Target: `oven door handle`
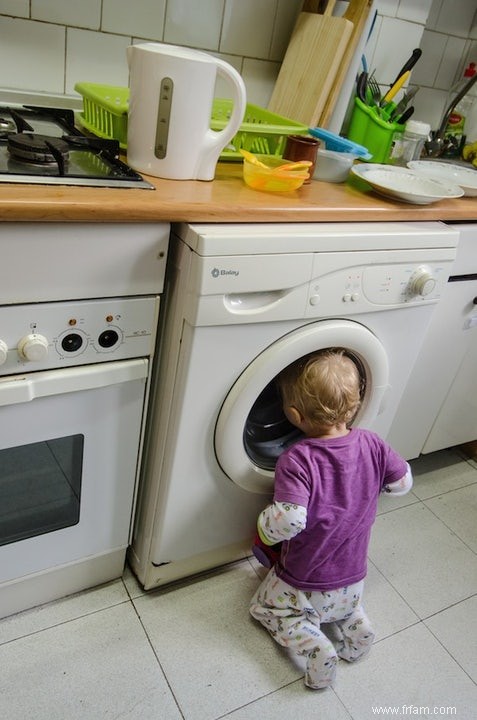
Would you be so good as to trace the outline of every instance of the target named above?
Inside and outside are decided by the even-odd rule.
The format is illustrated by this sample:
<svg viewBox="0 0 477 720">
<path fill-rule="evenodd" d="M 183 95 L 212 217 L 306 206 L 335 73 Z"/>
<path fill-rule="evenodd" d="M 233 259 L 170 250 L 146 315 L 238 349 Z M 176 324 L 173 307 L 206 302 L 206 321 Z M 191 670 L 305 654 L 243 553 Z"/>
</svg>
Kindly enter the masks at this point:
<svg viewBox="0 0 477 720">
<path fill-rule="evenodd" d="M 88 390 L 126 382 L 147 377 L 148 373 L 148 359 L 142 358 L 131 360 L 110 362 L 64 369 L 53 370 L 6 377 L 0 379 L 0 406 L 5 406 L 29 402 L 37 398 Z"/>
</svg>

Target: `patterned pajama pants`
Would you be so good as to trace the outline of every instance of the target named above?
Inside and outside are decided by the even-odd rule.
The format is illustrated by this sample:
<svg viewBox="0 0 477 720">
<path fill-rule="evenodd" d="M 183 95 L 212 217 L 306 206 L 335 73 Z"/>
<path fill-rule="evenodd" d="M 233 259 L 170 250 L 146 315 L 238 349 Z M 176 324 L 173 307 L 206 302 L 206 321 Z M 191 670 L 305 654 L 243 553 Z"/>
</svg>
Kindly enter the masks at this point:
<svg viewBox="0 0 477 720">
<path fill-rule="evenodd" d="M 305 684 L 312 689 L 325 688 L 334 682 L 338 657 L 350 662 L 357 660 L 368 652 L 374 639 L 374 634 L 368 619 L 361 605 L 361 597 L 363 589 L 363 581 L 341 588 L 326 592 L 315 591 L 309 592 L 298 590 L 277 577 L 273 567 L 258 589 L 251 601 L 250 614 L 261 623 L 278 643 L 307 658 Z M 333 629 L 337 637 L 336 648 L 320 628 L 321 623 L 333 623 Z"/>
</svg>

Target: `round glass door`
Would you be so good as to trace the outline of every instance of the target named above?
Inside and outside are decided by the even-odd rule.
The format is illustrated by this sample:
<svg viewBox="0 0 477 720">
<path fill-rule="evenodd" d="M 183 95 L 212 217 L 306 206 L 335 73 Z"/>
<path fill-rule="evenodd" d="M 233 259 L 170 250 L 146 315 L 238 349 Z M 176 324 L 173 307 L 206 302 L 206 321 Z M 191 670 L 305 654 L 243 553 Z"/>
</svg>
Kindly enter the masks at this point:
<svg viewBox="0 0 477 720">
<path fill-rule="evenodd" d="M 287 365 L 316 351 L 336 347 L 343 348 L 358 366 L 363 382 L 362 404 L 353 424 L 369 427 L 379 411 L 384 394 L 388 386 L 388 361 L 383 346 L 372 332 L 358 323 L 345 320 L 327 320 L 309 324 L 290 333 L 269 347 L 251 362 L 229 391 L 218 417 L 215 432 L 215 452 L 220 466 L 227 476 L 242 488 L 252 492 L 267 494 L 273 492 L 274 466 L 281 452 L 300 437 L 300 431 L 290 424 L 283 413 L 280 396 L 275 378 Z"/>
</svg>

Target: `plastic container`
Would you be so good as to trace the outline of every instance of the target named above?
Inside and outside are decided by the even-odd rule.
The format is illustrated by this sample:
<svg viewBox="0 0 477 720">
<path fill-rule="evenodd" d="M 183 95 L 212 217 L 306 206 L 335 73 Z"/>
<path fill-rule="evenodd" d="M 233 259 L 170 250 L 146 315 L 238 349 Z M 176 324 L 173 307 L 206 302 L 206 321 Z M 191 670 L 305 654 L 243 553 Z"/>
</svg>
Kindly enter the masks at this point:
<svg viewBox="0 0 477 720">
<path fill-rule="evenodd" d="M 357 96 L 355 99 L 355 106 L 352 115 L 348 132 L 349 139 L 366 147 L 372 156 L 372 162 L 382 164 L 391 162 L 391 155 L 394 144 L 404 131 L 404 125 L 387 121 L 379 116 L 377 108 L 364 104 Z"/>
<path fill-rule="evenodd" d="M 277 171 L 278 166 L 288 162 L 280 157 L 264 155 L 255 155 L 256 159 L 268 167 L 262 167 L 244 156 L 243 161 L 243 177 L 246 184 L 253 189 L 271 192 L 287 192 L 295 190 L 302 186 L 305 180 L 309 178 L 309 173 L 303 170 L 289 171 Z"/>
<path fill-rule="evenodd" d="M 313 177 L 318 180 L 335 183 L 344 182 L 347 178 L 351 168 L 358 156 L 354 153 L 338 152 L 322 148 L 319 148 L 318 151 L 316 168 Z"/>
<path fill-rule="evenodd" d="M 324 142 L 327 150 L 338 152 L 351 153 L 357 157 L 368 160 L 370 160 L 372 157 L 367 148 L 339 135 L 336 134 L 322 128 L 317 127 L 315 128 L 310 128 L 309 131 L 310 135 L 319 139 Z"/>
<path fill-rule="evenodd" d="M 444 133 L 446 137 L 452 139 L 451 147 L 444 153 L 448 156 L 459 156 L 466 133 L 466 119 L 471 112 L 474 101 L 473 95 L 466 94 L 453 110 L 450 115 Z M 453 87 L 448 95 L 446 106 L 451 102 L 467 83 L 477 72 L 475 63 L 471 62 L 465 70 L 463 78 Z"/>
<path fill-rule="evenodd" d="M 292 134 L 307 135 L 309 130 L 307 126 L 281 116 L 255 105 L 247 104 L 245 114 L 239 131 L 220 155 L 220 160 L 243 161 L 239 151 L 242 148 L 255 153 L 282 156 L 287 137 Z M 80 82 L 75 84 L 75 89 L 83 98 L 83 112 L 79 116 L 79 123 L 91 133 L 101 137 L 118 140 L 122 149 L 127 149 L 127 128 L 129 93 L 129 88 L 102 85 L 93 83 Z M 219 131 L 227 125 L 233 105 L 232 100 L 222 99 L 214 99 L 211 121 L 211 129 Z"/>
<path fill-rule="evenodd" d="M 428 140 L 431 130 L 430 124 L 416 120 L 409 120 L 406 124 L 404 132 L 395 142 L 391 154 L 391 161 L 397 165 L 407 166 L 407 163 L 414 160 L 419 160 L 425 143 Z"/>
<path fill-rule="evenodd" d="M 75 89 L 83 98 L 83 113 L 79 115 L 79 122 L 84 128 L 93 134 L 106 139 L 118 140 L 121 148 L 126 150 L 127 144 L 127 119 L 129 95 L 128 88 L 81 82 L 75 84 Z"/>
</svg>

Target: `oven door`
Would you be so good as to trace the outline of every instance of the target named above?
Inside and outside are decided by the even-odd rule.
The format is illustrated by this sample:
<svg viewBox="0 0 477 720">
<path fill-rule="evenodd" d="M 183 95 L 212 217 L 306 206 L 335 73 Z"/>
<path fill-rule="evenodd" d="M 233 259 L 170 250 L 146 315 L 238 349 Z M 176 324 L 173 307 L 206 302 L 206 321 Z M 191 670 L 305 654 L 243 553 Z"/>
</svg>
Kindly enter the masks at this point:
<svg viewBox="0 0 477 720">
<path fill-rule="evenodd" d="M 128 543 L 137 471 L 148 370 L 146 358 L 12 376 L 0 380 L 0 584 L 5 582 L 126 547 Z"/>
</svg>

